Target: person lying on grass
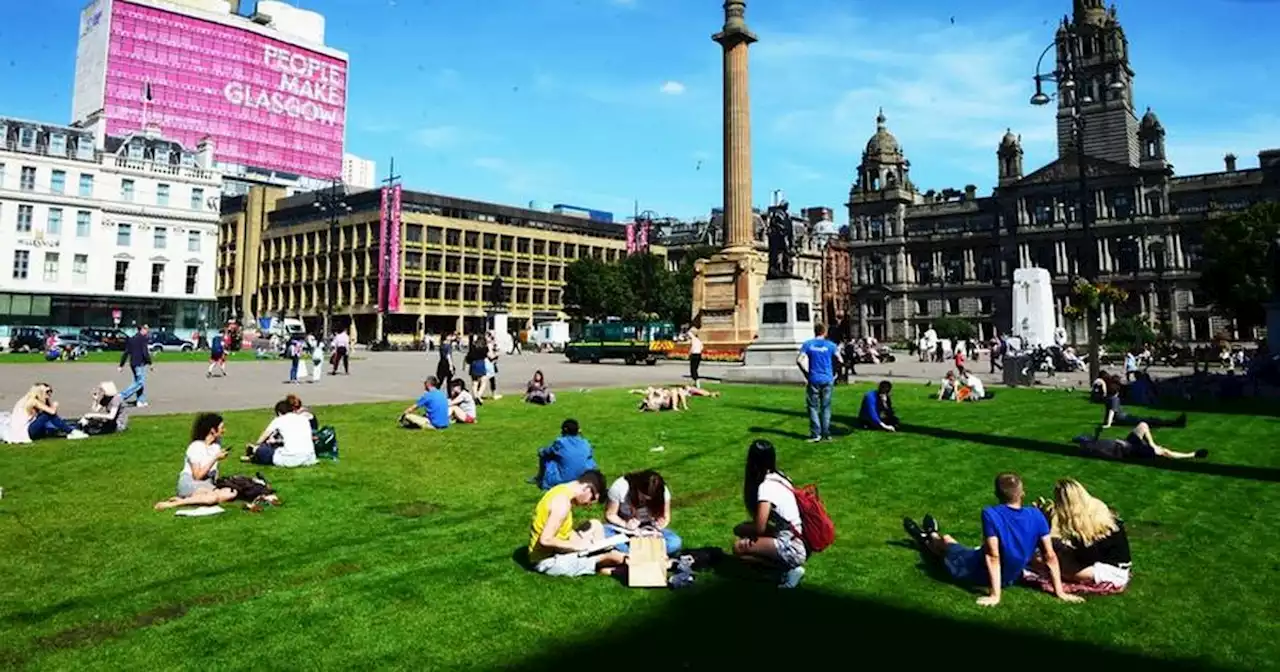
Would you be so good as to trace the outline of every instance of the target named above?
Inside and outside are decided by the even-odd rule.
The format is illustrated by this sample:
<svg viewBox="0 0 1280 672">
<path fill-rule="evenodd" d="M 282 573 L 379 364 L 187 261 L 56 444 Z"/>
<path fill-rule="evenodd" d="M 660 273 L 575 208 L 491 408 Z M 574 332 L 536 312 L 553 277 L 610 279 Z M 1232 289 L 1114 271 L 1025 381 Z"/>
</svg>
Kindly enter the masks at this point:
<svg viewBox="0 0 1280 672">
<path fill-rule="evenodd" d="M 960 545 L 952 536 L 940 534 L 937 521 L 927 513 L 923 520 L 923 527 L 910 518 L 903 518 L 903 529 L 922 551 L 943 564 L 953 579 L 959 583 L 989 586 L 989 593 L 976 601 L 983 606 L 997 606 L 1001 600 L 1003 588 L 1020 579 L 1039 548 L 1051 579 L 1053 591 L 1058 598 L 1068 602 L 1082 602 L 1082 598 L 1063 590 L 1059 562 L 1051 540 L 1051 531 L 1044 515 L 1039 509 L 1023 506 L 1024 490 L 1021 478 L 1015 473 L 1000 473 L 995 480 L 995 492 L 999 504 L 982 509 L 983 542 L 981 549 Z"/>
<path fill-rule="evenodd" d="M 228 488 L 216 488 L 214 482 L 218 476 L 218 462 L 226 458 L 227 454 L 222 448 L 220 442 L 225 430 L 222 416 L 215 413 L 201 413 L 193 424 L 191 441 L 186 452 L 183 469 L 178 477 L 175 497 L 156 503 L 154 507 L 157 511 L 189 505 L 213 505 L 234 500 L 237 495 L 236 491 Z"/>
<path fill-rule="evenodd" d="M 777 468 L 776 450 L 768 440 L 755 440 L 750 444 L 747 455 L 743 486 L 743 502 L 751 520 L 736 527 L 733 551 L 736 556 L 750 562 L 760 563 L 783 571 L 779 588 L 795 588 L 804 577 L 807 549 L 803 540 L 803 524 L 791 481 Z"/>
<path fill-rule="evenodd" d="M 544 490 L 548 490 L 558 485 L 576 480 L 588 471 L 597 470 L 598 466 L 594 458 L 592 445 L 585 437 L 581 436 L 579 423 L 573 419 L 567 419 L 562 422 L 560 435 L 552 443 L 538 450 L 539 467 L 538 473 L 530 480 Z"/>
<path fill-rule="evenodd" d="M 1082 455 L 1107 459 L 1127 461 L 1139 461 L 1160 458 L 1180 460 L 1189 459 L 1202 459 L 1208 457 L 1208 449 L 1200 449 L 1193 452 L 1181 452 L 1168 449 L 1156 444 L 1149 425 L 1145 422 L 1141 422 L 1123 439 L 1104 439 L 1100 437 L 1103 427 L 1099 427 L 1093 437 L 1083 435 L 1075 437 L 1072 441 L 1079 446 Z"/>
<path fill-rule="evenodd" d="M 665 410 L 679 411 L 688 409 L 688 395 L 682 387 L 665 388 L 655 388 L 651 387 L 642 392 L 646 396 L 639 404 L 637 409 L 641 412 L 659 412 Z"/>
<path fill-rule="evenodd" d="M 624 531 L 647 533 L 663 536 L 667 556 L 674 556 L 682 549 L 682 539 L 669 526 L 671 518 L 671 493 L 662 476 L 654 470 L 645 470 L 627 474 L 615 480 L 608 490 L 605 514 L 605 533 L 610 536 Z M 614 547 L 621 553 L 629 553 L 629 544 L 624 542 Z"/>
<path fill-rule="evenodd" d="M 1074 479 L 1062 479 L 1055 483 L 1053 502 L 1039 501 L 1036 505 L 1049 519 L 1053 545 L 1059 559 L 1063 582 L 1097 585 L 1108 584 L 1122 591 L 1129 583 L 1132 563 L 1130 548 L 1124 524 L 1104 502 L 1090 494 L 1083 485 Z M 1032 567 L 1040 575 L 1045 568 L 1042 560 L 1037 560 Z"/>
<path fill-rule="evenodd" d="M 263 431 L 256 443 L 248 444 L 242 460 L 256 464 L 289 468 L 315 465 L 317 461 L 310 422 L 308 416 L 298 412 L 290 401 L 286 399 L 275 404 L 275 418 Z"/>
<path fill-rule="evenodd" d="M 433 429 L 437 430 L 448 429 L 450 422 L 450 411 L 449 400 L 444 391 L 439 388 L 440 383 L 433 375 L 426 378 L 423 384 L 424 391 L 414 404 L 407 408 L 399 418 L 399 422 L 402 427 L 413 429 Z M 424 412 L 416 413 L 420 408 Z"/>
<path fill-rule="evenodd" d="M 585 507 L 597 502 L 604 488 L 604 477 L 599 471 L 591 470 L 584 473 L 576 480 L 553 487 L 544 494 L 535 508 L 528 547 L 529 559 L 536 571 L 549 576 L 577 577 L 598 574 L 607 575 L 626 563 L 626 556 L 613 548 L 590 554 L 579 553 L 606 539 L 603 524 L 595 519 L 575 528 L 572 507 Z"/>
<path fill-rule="evenodd" d="M 450 421 L 465 424 L 475 424 L 477 416 L 477 407 L 475 399 L 466 388 L 465 382 L 461 379 L 453 379 L 450 384 L 449 397 L 449 413 Z"/>
</svg>

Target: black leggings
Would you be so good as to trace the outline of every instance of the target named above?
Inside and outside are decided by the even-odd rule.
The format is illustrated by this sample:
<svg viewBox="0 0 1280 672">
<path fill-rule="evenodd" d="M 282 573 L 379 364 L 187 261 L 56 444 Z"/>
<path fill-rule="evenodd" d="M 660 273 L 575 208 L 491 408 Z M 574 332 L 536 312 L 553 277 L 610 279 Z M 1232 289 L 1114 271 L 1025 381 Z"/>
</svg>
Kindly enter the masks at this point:
<svg viewBox="0 0 1280 672">
<path fill-rule="evenodd" d="M 690 378 L 696 383 L 699 379 L 699 371 L 702 355 L 700 354 L 691 354 L 689 358 L 690 366 Z"/>
</svg>

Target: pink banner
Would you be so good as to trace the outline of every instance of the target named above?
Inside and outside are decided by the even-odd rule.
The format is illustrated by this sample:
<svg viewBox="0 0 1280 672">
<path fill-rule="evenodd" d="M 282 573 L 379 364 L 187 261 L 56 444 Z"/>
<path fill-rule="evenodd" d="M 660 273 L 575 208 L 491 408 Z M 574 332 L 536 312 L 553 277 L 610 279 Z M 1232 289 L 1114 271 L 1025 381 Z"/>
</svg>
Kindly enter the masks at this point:
<svg viewBox="0 0 1280 672">
<path fill-rule="evenodd" d="M 650 223 L 647 219 L 640 224 L 639 229 L 638 238 L 636 246 L 639 252 L 647 252 L 649 247 L 648 238 Z"/>
<path fill-rule="evenodd" d="M 388 280 L 386 259 L 388 240 L 389 218 L 389 188 L 383 187 L 381 191 L 380 222 L 380 230 L 378 252 L 378 263 L 377 308 L 380 313 L 386 309 L 386 297 L 385 292 Z"/>
<path fill-rule="evenodd" d="M 401 204 L 402 188 L 399 184 L 392 188 L 392 198 L 390 218 L 390 259 L 388 301 L 389 305 L 388 312 L 399 312 L 401 305 L 400 271 L 401 267 L 400 249 L 401 229 Z"/>
<path fill-rule="evenodd" d="M 633 223 L 625 225 L 626 237 L 626 250 L 628 255 L 634 254 L 636 250 L 636 233 L 635 229 L 636 225 Z"/>
</svg>

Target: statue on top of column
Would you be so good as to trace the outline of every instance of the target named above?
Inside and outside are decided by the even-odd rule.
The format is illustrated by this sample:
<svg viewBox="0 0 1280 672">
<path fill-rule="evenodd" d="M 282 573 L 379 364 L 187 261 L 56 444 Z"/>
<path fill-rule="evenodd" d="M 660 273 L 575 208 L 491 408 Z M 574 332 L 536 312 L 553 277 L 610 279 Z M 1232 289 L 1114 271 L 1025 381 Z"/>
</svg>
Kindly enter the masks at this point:
<svg viewBox="0 0 1280 672">
<path fill-rule="evenodd" d="M 794 259 L 795 245 L 794 228 L 787 201 L 783 201 L 777 205 L 770 207 L 767 214 L 766 229 L 768 245 L 768 279 L 794 278 Z"/>
</svg>

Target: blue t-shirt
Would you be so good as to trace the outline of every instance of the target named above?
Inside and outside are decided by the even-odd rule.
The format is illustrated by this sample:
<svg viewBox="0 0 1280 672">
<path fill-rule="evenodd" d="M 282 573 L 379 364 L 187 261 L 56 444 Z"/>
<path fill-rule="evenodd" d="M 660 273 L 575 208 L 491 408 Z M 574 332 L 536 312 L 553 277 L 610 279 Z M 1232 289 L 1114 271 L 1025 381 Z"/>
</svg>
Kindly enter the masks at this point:
<svg viewBox="0 0 1280 672">
<path fill-rule="evenodd" d="M 837 345 L 824 337 L 818 337 L 806 341 L 801 347 L 800 352 L 808 358 L 808 383 L 813 384 L 831 384 L 834 380 L 833 360 L 837 351 Z"/>
<path fill-rule="evenodd" d="M 211 354 L 216 355 L 222 354 L 224 350 L 224 346 L 223 337 L 220 335 L 216 335 L 210 342 Z"/>
<path fill-rule="evenodd" d="M 1040 539 L 1050 534 L 1050 527 L 1042 512 L 1038 508 L 1025 506 L 1019 509 L 1002 504 L 988 507 L 982 510 L 983 542 L 992 535 L 998 539 L 1001 564 L 1001 584 L 1007 587 L 1019 579 L 1039 547 Z M 981 550 L 973 556 L 977 566 L 972 576 L 981 577 L 986 576 L 985 553 Z"/>
<path fill-rule="evenodd" d="M 417 407 L 424 410 L 427 418 L 431 425 L 437 429 L 447 428 L 449 424 L 449 401 L 443 390 L 437 388 L 424 392 L 418 399 L 416 403 Z"/>
<path fill-rule="evenodd" d="M 865 393 L 861 404 L 860 413 L 860 419 L 879 425 L 882 421 L 879 411 L 879 394 L 877 389 L 873 389 Z"/>
</svg>

